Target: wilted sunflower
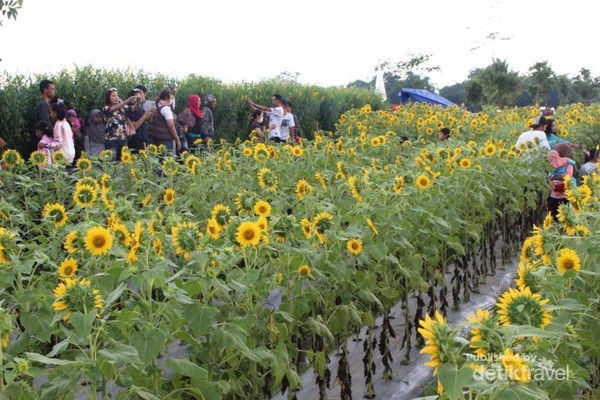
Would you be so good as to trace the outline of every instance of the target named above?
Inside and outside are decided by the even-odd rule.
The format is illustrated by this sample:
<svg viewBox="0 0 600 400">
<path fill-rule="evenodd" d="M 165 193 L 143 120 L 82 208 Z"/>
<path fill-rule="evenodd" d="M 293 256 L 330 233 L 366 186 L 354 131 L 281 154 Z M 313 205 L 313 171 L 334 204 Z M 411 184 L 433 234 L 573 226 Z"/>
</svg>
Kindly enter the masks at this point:
<svg viewBox="0 0 600 400">
<path fill-rule="evenodd" d="M 163 196 L 163 200 L 166 205 L 173 205 L 175 201 L 175 193 L 174 189 L 170 188 L 167 188 Z"/>
<path fill-rule="evenodd" d="M 255 214 L 262 217 L 268 217 L 271 213 L 271 206 L 267 201 L 263 201 L 261 200 L 256 203 L 253 208 Z"/>
<path fill-rule="evenodd" d="M 543 299 L 540 294 L 536 294 L 532 293 L 530 288 L 525 287 L 517 289 L 511 288 L 503 293 L 499 298 L 497 305 L 499 318 L 499 323 L 504 326 L 513 325 L 530 325 L 542 329 L 551 322 L 552 316 L 545 306 L 549 303 L 549 299 Z"/>
<path fill-rule="evenodd" d="M 53 304 L 54 311 L 64 312 L 63 321 L 68 322 L 72 312 L 80 312 L 85 314 L 95 310 L 101 310 L 104 306 L 104 302 L 99 290 L 92 288 L 89 280 L 82 278 L 71 279 L 67 277 L 64 282 L 60 282 L 53 292 L 55 300 Z M 99 317 L 98 312 L 95 316 Z"/>
<path fill-rule="evenodd" d="M 215 220 L 219 224 L 221 228 L 225 228 L 229 223 L 232 217 L 230 208 L 218 202 L 213 208 L 211 212 L 211 218 Z"/>
<path fill-rule="evenodd" d="M 295 190 L 295 192 L 299 201 L 302 201 L 308 195 L 310 195 L 313 191 L 313 187 L 304 179 L 300 179 L 297 183 Z"/>
<path fill-rule="evenodd" d="M 236 231 L 236 240 L 242 248 L 249 246 L 255 246 L 259 244 L 261 237 L 261 232 L 260 228 L 256 222 L 247 221 L 240 224 Z"/>
<path fill-rule="evenodd" d="M 57 271 L 59 276 L 62 278 L 70 278 L 74 275 L 78 268 L 76 259 L 71 258 L 67 258 L 60 264 Z"/>
<path fill-rule="evenodd" d="M 416 180 L 416 185 L 417 185 L 419 189 L 423 190 L 428 189 L 431 185 L 431 181 L 428 176 L 427 176 L 423 174 L 421 175 L 419 175 Z"/>
<path fill-rule="evenodd" d="M 99 256 L 104 254 L 111 250 L 113 243 L 113 238 L 111 232 L 106 228 L 97 226 L 89 229 L 86 233 L 84 241 L 86 249 L 94 256 Z"/>
<path fill-rule="evenodd" d="M 87 158 L 86 157 L 82 157 L 77 160 L 76 164 L 76 168 L 85 173 L 86 172 L 90 171 L 92 169 L 92 165 L 91 161 Z"/>
<path fill-rule="evenodd" d="M 442 342 L 448 327 L 447 323 L 442 315 L 436 310 L 434 320 L 428 315 L 426 315 L 424 320 L 419 321 L 420 328 L 418 328 L 418 331 L 425 340 L 425 347 L 420 350 L 420 354 L 429 354 L 431 360 L 424 365 L 434 368 L 433 376 L 437 375 L 439 368 L 442 364 L 443 353 Z M 443 388 L 438 379 L 437 387 L 437 391 L 439 395 L 443 394 Z"/>
<path fill-rule="evenodd" d="M 50 220 L 57 228 L 65 225 L 68 219 L 68 217 L 65 208 L 62 204 L 56 203 L 47 203 L 44 207 L 42 212 L 42 216 Z"/>
<path fill-rule="evenodd" d="M 562 274 L 568 271 L 572 270 L 579 271 L 581 267 L 580 259 L 576 251 L 568 248 L 562 248 L 559 252 L 557 263 L 558 270 Z"/>
<path fill-rule="evenodd" d="M 191 257 L 191 253 L 199 249 L 202 233 L 197 228 L 197 224 L 192 222 L 181 222 L 171 228 L 172 241 L 176 250 L 176 254 L 181 254 L 188 261 Z"/>
<path fill-rule="evenodd" d="M 363 246 L 362 241 L 359 239 L 354 238 L 347 241 L 347 245 L 346 246 L 348 251 L 353 255 L 357 256 L 362 252 Z"/>
<path fill-rule="evenodd" d="M 531 378 L 531 373 L 527 365 L 523 361 L 520 355 L 515 353 L 510 349 L 506 348 L 504 352 L 500 357 L 502 363 L 506 371 L 507 375 L 509 379 L 515 381 L 525 383 L 529 382 Z"/>
<path fill-rule="evenodd" d="M 79 184 L 81 185 L 76 185 L 75 189 L 73 193 L 73 200 L 75 204 L 79 207 L 83 208 L 92 206 L 95 201 L 96 201 L 98 196 L 97 192 L 93 186 L 86 184 Z"/>
</svg>

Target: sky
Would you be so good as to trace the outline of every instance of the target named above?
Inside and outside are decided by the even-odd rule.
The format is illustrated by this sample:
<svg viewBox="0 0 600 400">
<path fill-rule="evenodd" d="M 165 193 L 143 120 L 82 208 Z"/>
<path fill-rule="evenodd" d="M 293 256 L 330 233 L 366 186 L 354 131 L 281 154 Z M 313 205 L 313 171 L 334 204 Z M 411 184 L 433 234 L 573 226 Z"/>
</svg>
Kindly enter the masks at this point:
<svg viewBox="0 0 600 400">
<path fill-rule="evenodd" d="M 217 79 L 226 83 L 258 81 L 275 77 L 286 71 L 298 75 L 297 82 L 328 87 L 345 85 L 356 80 L 370 81 L 375 75 L 375 67 L 382 61 L 398 62 L 409 60 L 412 55 L 430 55 L 429 66 L 438 66 L 440 71 L 426 74 L 438 89 L 465 80 L 472 69 L 486 67 L 495 58 L 506 60 L 512 70 L 525 75 L 535 62 L 546 61 L 556 73 L 574 77 L 583 66 L 600 75 L 600 60 L 595 51 L 583 50 L 599 36 L 595 12 L 591 12 L 589 0 L 554 1 L 498 0 L 411 1 L 395 0 L 282 0 L 278 1 L 252 0 L 166 0 L 25 0 L 16 21 L 4 19 L 0 31 L 0 72 L 45 74 L 84 65 L 112 69 L 142 69 L 147 72 L 182 78 L 192 73 Z"/>
</svg>

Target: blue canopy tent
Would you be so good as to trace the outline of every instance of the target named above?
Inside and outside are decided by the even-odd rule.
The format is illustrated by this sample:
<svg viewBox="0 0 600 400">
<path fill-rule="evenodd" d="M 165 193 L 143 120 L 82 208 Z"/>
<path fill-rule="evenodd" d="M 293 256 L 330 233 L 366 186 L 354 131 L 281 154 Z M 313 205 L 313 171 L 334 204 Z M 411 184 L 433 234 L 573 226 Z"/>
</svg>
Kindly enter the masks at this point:
<svg viewBox="0 0 600 400">
<path fill-rule="evenodd" d="M 398 95 L 401 103 L 402 104 L 412 101 L 419 102 L 423 102 L 436 105 L 440 105 L 443 107 L 454 105 L 455 104 L 447 99 L 429 91 L 424 89 L 418 89 L 402 88 Z"/>
</svg>

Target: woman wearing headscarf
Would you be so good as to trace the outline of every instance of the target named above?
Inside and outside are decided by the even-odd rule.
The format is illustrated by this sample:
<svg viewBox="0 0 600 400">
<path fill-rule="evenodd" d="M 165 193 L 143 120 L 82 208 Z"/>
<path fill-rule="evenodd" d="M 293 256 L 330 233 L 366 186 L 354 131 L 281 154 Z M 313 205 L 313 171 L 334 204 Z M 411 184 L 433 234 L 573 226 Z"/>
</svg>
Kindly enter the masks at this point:
<svg viewBox="0 0 600 400">
<path fill-rule="evenodd" d="M 89 115 L 89 123 L 84 132 L 84 145 L 86 153 L 90 156 L 98 156 L 100 152 L 105 149 L 104 141 L 105 139 L 105 132 L 106 126 L 103 120 L 101 111 L 98 109 L 93 109 Z"/>
<path fill-rule="evenodd" d="M 194 141 L 201 138 L 200 128 L 203 116 L 202 110 L 200 108 L 201 99 L 199 95 L 190 95 L 188 98 L 187 105 L 177 117 L 177 121 L 182 127 L 186 126 L 188 130 L 186 136 L 190 148 L 195 148 Z"/>
</svg>

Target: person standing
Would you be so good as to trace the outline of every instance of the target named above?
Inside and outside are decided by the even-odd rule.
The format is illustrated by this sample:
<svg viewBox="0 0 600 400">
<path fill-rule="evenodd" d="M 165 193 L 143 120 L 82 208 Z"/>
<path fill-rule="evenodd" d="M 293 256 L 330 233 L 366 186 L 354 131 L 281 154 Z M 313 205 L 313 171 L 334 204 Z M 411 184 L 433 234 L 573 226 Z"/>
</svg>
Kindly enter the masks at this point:
<svg viewBox="0 0 600 400">
<path fill-rule="evenodd" d="M 289 104 L 286 100 L 282 100 L 282 105 L 284 110 L 284 114 L 281 122 L 280 133 L 280 137 L 281 141 L 286 141 L 291 138 L 292 140 L 295 136 L 295 124 L 294 120 L 293 115 L 290 110 Z"/>
<path fill-rule="evenodd" d="M 289 112 L 291 113 L 294 120 L 295 129 L 294 130 L 294 137 L 291 139 L 299 143 L 300 141 L 301 136 L 299 119 L 294 111 L 292 102 L 288 100 L 287 103 L 289 108 Z"/>
<path fill-rule="evenodd" d="M 159 97 L 156 102 L 156 110 L 151 117 L 149 135 L 152 139 L 152 143 L 158 146 L 164 145 L 174 154 L 182 149 L 182 144 L 177 133 L 174 116 L 170 106 L 172 101 L 170 88 L 166 88 L 161 90 Z"/>
<path fill-rule="evenodd" d="M 185 133 L 189 148 L 194 150 L 197 146 L 193 143 L 197 140 L 201 138 L 201 125 L 203 117 L 203 113 L 200 108 L 201 100 L 200 95 L 189 95 L 187 102 L 187 106 L 177 115 L 177 121 L 181 127 L 187 126 L 187 132 Z"/>
<path fill-rule="evenodd" d="M 592 173 L 597 171 L 598 165 L 599 147 L 589 149 L 585 155 L 585 163 L 581 166 L 579 174 L 580 178 L 587 175 L 591 175 Z"/>
<path fill-rule="evenodd" d="M 84 131 L 84 145 L 86 153 L 90 156 L 98 156 L 101 151 L 105 150 L 105 135 L 106 125 L 104 122 L 101 111 L 98 109 L 93 109 L 89 115 L 89 122 Z"/>
<path fill-rule="evenodd" d="M 550 146 L 545 132 L 548 121 L 544 116 L 539 116 L 534 119 L 533 125 L 530 125 L 530 130 L 522 133 L 519 137 L 515 145 L 517 150 L 527 150 L 528 146 L 545 148 L 550 150 Z"/>
<path fill-rule="evenodd" d="M 36 110 L 34 120 L 32 123 L 33 127 L 32 131 L 32 135 L 30 138 L 30 150 L 33 151 L 37 149 L 37 144 L 38 140 L 35 127 L 39 121 L 43 121 L 47 123 L 52 127 L 53 122 L 50 116 L 50 104 L 56 93 L 54 82 L 46 79 L 39 82 L 40 98 L 36 105 Z"/>
<path fill-rule="evenodd" d="M 281 130 L 281 122 L 283 118 L 284 114 L 284 110 L 282 106 L 283 102 L 283 97 L 279 94 L 273 94 L 271 99 L 273 107 L 268 107 L 254 103 L 251 99 L 246 99 L 246 103 L 254 110 L 259 109 L 257 110 L 265 111 L 269 117 L 269 130 L 268 139 L 278 142 L 282 142 L 280 128 Z"/>
<path fill-rule="evenodd" d="M 134 135 L 128 138 L 128 146 L 135 153 L 146 149 L 147 137 L 147 124 L 146 119 L 152 114 L 152 110 L 144 110 L 141 106 L 145 100 L 143 92 L 137 88 L 133 88 L 128 94 L 128 98 L 137 97 L 132 106 L 127 109 L 125 113 L 128 120 L 132 122 L 136 132 Z"/>
<path fill-rule="evenodd" d="M 123 101 L 119 97 L 118 92 L 116 88 L 109 88 L 105 94 L 105 105 L 102 109 L 103 118 L 106 122 L 105 139 L 105 149 L 113 151 L 113 160 L 120 161 L 122 148 L 127 145 L 128 135 L 126 126 L 128 122 L 126 112 L 130 110 L 131 105 L 138 101 L 138 97 L 132 96 Z"/>
<path fill-rule="evenodd" d="M 51 116 L 55 121 L 53 131 L 53 139 L 52 148 L 60 150 L 64 153 L 68 165 L 72 165 L 76 153 L 75 148 L 74 135 L 70 125 L 66 119 L 67 111 L 64 103 L 56 103 L 51 106 Z"/>
<path fill-rule="evenodd" d="M 209 93 L 206 97 L 204 106 L 202 109 L 201 134 L 201 138 L 205 141 L 209 139 L 214 140 L 215 133 L 214 124 L 214 117 L 213 112 L 215 109 L 217 104 L 217 100 L 215 96 Z"/>
</svg>

